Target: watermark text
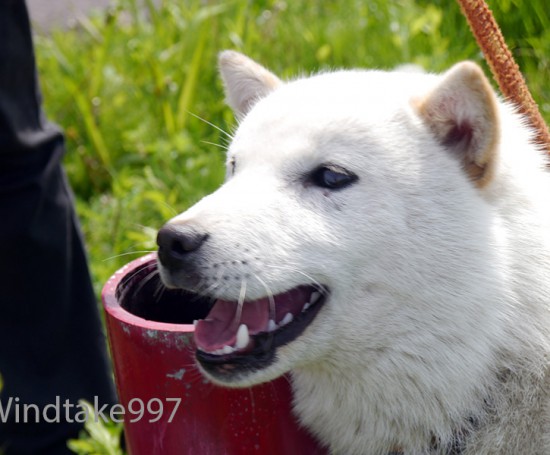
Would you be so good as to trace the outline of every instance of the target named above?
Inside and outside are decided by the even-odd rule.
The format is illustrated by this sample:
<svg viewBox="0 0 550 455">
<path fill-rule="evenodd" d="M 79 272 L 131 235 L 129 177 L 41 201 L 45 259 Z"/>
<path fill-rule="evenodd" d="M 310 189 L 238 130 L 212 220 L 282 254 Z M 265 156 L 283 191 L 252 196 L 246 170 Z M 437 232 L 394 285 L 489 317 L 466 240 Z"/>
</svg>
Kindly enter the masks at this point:
<svg viewBox="0 0 550 455">
<path fill-rule="evenodd" d="M 126 406 L 119 404 L 112 405 L 100 403 L 97 395 L 89 406 L 82 402 L 75 404 L 66 399 L 62 402 L 61 398 L 57 395 L 55 402 L 41 407 L 35 404 L 22 403 L 18 397 L 10 397 L 0 404 L 0 423 L 5 423 L 9 420 L 18 423 L 58 423 L 62 422 L 75 423 L 86 423 L 92 419 L 96 422 L 105 422 L 110 421 L 118 423 L 132 423 L 143 421 L 154 423 L 168 416 L 167 422 L 171 423 L 181 403 L 181 398 L 152 398 L 146 401 L 139 398 L 134 398 L 129 401 Z"/>
</svg>

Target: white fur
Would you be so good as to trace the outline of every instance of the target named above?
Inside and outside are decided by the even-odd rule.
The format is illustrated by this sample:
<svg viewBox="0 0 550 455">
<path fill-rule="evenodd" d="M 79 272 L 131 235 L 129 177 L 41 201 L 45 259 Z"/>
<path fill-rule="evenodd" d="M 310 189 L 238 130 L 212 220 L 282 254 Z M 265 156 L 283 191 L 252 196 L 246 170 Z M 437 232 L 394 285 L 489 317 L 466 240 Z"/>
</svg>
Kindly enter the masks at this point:
<svg viewBox="0 0 550 455">
<path fill-rule="evenodd" d="M 315 281 L 331 288 L 330 298 L 301 337 L 277 350 L 277 361 L 266 369 L 237 378 L 228 386 L 248 386 L 292 372 L 296 411 L 302 422 L 337 454 L 385 454 L 397 447 L 406 454 L 444 453 L 443 447 L 463 432 L 465 454 L 550 454 L 550 429 L 548 364 L 550 349 L 550 183 L 542 154 L 531 143 L 532 134 L 511 106 L 496 99 L 472 63 L 461 64 L 444 75 L 367 71 L 338 71 L 282 84 L 269 72 L 240 54 L 226 51 L 220 60 L 228 97 L 242 119 L 229 149 L 228 160 L 236 169 L 221 188 L 170 222 L 195 225 L 211 234 L 205 253 L 209 264 L 222 264 L 230 280 L 221 283 L 219 268 L 209 267 L 204 278 L 218 298 L 237 300 L 245 282 L 247 299 L 255 299 Z M 357 174 L 358 182 L 335 193 L 303 183 L 303 176 L 321 163 L 335 163 Z M 443 146 L 444 126 L 458 119 L 472 122 L 474 141 Z M 478 183 L 465 169 L 471 164 L 483 175 Z M 440 440 L 439 449 L 429 449 L 434 439 Z"/>
</svg>

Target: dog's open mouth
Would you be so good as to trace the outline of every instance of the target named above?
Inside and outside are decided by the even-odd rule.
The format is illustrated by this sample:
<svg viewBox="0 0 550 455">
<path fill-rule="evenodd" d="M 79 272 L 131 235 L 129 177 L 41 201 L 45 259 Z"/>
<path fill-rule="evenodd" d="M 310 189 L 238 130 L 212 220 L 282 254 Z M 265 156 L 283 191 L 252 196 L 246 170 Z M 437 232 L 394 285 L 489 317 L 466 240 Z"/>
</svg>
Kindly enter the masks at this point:
<svg viewBox="0 0 550 455">
<path fill-rule="evenodd" d="M 171 288 L 164 288 L 161 284 L 156 261 L 149 261 L 140 266 L 121 281 L 116 292 L 117 298 L 124 309 L 135 315 L 144 319 L 175 324 L 190 324 L 195 320 L 194 338 L 197 349 L 196 356 L 202 367 L 214 376 L 221 377 L 244 370 L 258 370 L 266 367 L 274 360 L 276 348 L 286 344 L 298 338 L 313 320 L 330 294 L 328 288 L 320 285 L 302 285 L 280 294 L 244 302 L 227 301 L 197 294 L 183 289 Z"/>
<path fill-rule="evenodd" d="M 232 371 L 240 366 L 249 369 L 260 369 L 270 364 L 273 360 L 276 348 L 296 339 L 312 321 L 325 301 L 328 291 L 325 287 L 303 285 L 272 297 L 267 297 L 252 301 L 240 303 L 222 300 L 217 300 L 205 319 L 196 322 L 194 336 L 197 349 L 197 358 L 205 369 L 217 375 Z"/>
</svg>

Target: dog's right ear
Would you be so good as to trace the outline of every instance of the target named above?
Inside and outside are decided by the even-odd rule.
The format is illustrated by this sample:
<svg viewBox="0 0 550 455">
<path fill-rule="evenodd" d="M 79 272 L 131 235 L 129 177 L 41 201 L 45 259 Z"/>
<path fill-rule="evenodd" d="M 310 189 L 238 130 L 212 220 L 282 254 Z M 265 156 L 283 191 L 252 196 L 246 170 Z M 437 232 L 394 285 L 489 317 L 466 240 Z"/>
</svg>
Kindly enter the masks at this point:
<svg viewBox="0 0 550 455">
<path fill-rule="evenodd" d="M 229 50 L 219 53 L 219 67 L 221 75 L 225 88 L 227 103 L 233 110 L 239 119 L 243 118 L 259 99 L 263 98 L 272 91 L 282 84 L 279 78 L 265 68 L 249 58 L 240 53 Z"/>
</svg>

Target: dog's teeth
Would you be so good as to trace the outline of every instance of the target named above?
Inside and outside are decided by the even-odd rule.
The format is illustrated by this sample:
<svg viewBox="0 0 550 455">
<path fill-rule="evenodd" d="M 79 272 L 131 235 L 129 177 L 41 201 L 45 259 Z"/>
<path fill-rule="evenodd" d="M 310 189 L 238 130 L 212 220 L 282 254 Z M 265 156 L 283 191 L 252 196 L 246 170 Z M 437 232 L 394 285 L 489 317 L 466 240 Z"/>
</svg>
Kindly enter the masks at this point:
<svg viewBox="0 0 550 455">
<path fill-rule="evenodd" d="M 305 303 L 302 309 L 302 312 L 306 311 L 311 305 L 309 302 L 307 303 Z"/>
<path fill-rule="evenodd" d="M 194 327 L 195 325 L 195 328 L 198 322 L 198 320 L 194 320 L 193 323 Z"/>
<path fill-rule="evenodd" d="M 226 355 L 235 352 L 236 348 L 228 345 L 226 345 L 222 347 L 224 348 L 220 348 L 211 352 L 211 354 L 216 355 Z"/>
<path fill-rule="evenodd" d="M 225 347 L 223 348 L 220 348 L 211 352 L 210 353 L 214 355 L 223 355 L 225 353 L 224 350 L 224 348 L 226 348 L 230 347 L 228 346 L 223 346 Z"/>
<path fill-rule="evenodd" d="M 268 332 L 272 332 L 276 330 L 277 330 L 278 327 L 274 320 L 270 319 L 268 323 Z"/>
<path fill-rule="evenodd" d="M 243 349 L 248 346 L 250 338 L 248 328 L 245 324 L 241 324 L 238 329 L 235 348 L 238 349 Z"/>
<path fill-rule="evenodd" d="M 222 348 L 222 353 L 225 354 L 230 354 L 234 352 L 235 350 L 236 349 L 230 346 L 227 345 Z"/>
<path fill-rule="evenodd" d="M 311 294 L 309 303 L 310 305 L 316 303 L 320 298 L 322 293 L 315 291 Z"/>
<path fill-rule="evenodd" d="M 287 313 L 281 321 L 280 320 L 279 326 L 283 326 L 293 321 L 293 316 L 291 313 Z"/>
</svg>

